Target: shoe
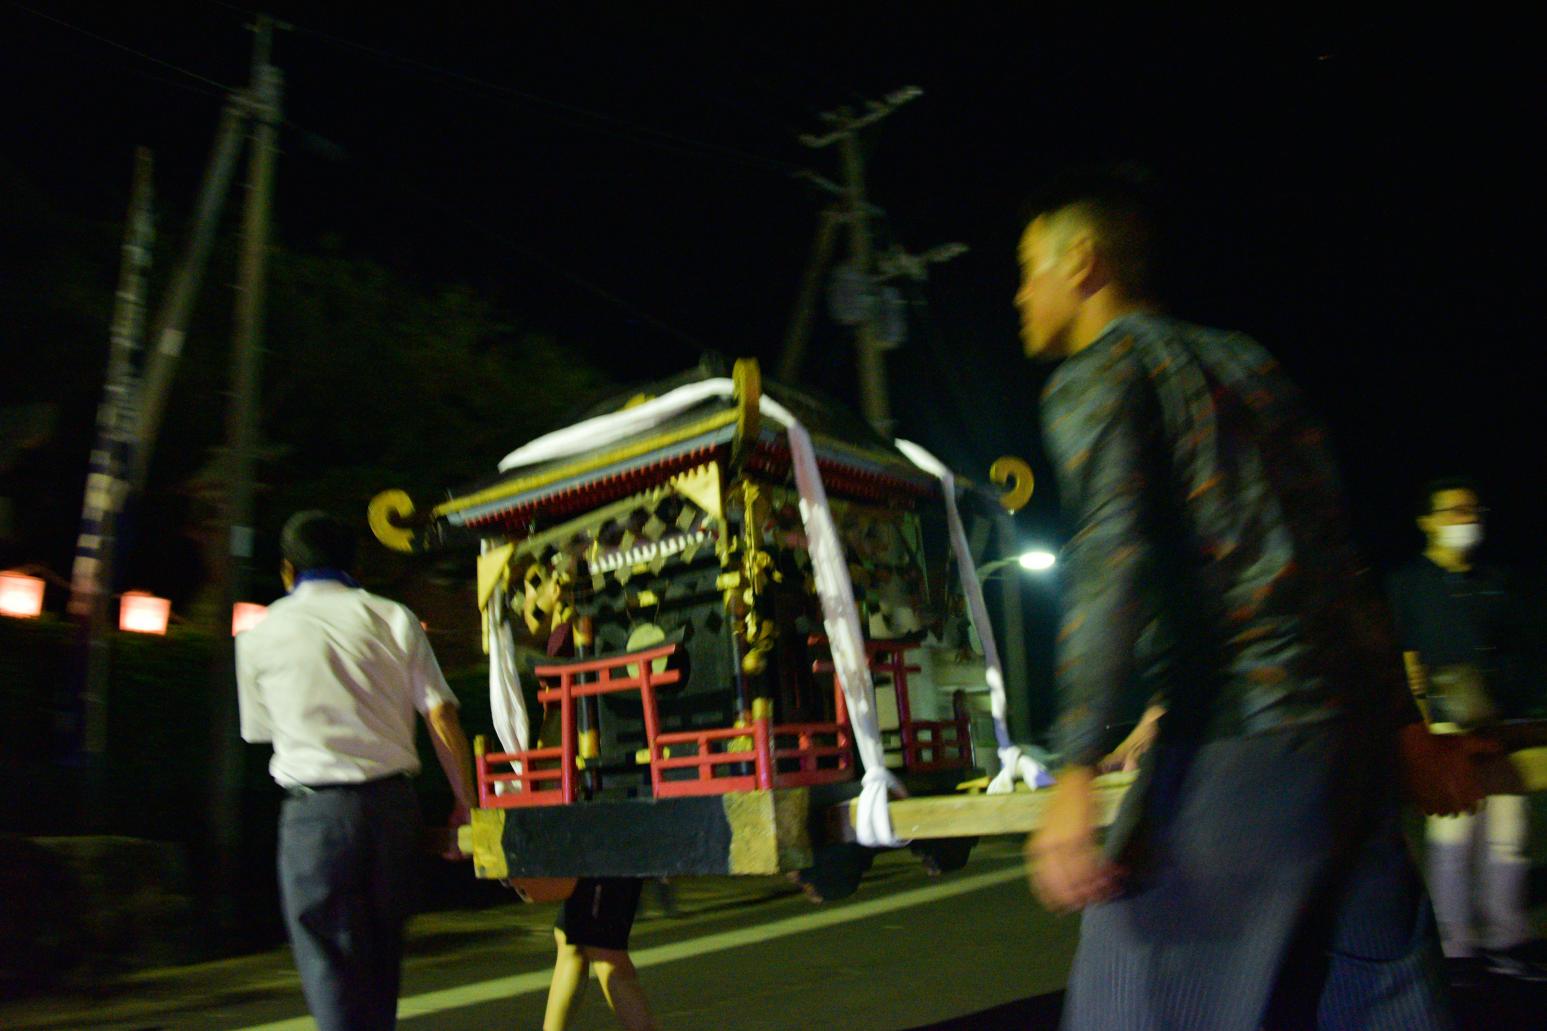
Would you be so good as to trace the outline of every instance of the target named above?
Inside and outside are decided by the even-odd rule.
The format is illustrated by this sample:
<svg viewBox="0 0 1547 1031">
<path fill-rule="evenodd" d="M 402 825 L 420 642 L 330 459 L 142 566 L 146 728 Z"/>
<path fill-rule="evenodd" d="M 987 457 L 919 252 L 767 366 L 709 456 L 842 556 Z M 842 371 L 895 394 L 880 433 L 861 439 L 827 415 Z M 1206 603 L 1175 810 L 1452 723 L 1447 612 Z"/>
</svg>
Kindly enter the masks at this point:
<svg viewBox="0 0 1547 1031">
<path fill-rule="evenodd" d="M 1547 966 L 1528 957 L 1522 947 L 1499 950 L 1481 950 L 1479 954 L 1484 970 L 1491 975 L 1524 982 L 1547 982 Z"/>
</svg>

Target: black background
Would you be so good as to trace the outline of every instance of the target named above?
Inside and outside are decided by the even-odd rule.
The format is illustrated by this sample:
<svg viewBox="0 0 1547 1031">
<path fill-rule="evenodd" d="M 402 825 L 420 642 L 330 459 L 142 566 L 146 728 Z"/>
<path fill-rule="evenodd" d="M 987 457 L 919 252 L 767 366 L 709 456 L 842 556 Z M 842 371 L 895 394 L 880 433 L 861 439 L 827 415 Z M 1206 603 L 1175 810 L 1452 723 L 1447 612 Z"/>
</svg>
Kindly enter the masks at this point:
<svg viewBox="0 0 1547 1031">
<path fill-rule="evenodd" d="M 284 70 L 286 125 L 275 214 L 278 239 L 289 248 L 344 247 L 427 283 L 465 280 L 526 320 L 556 332 L 623 381 L 660 376 L 692 364 L 702 348 L 774 364 L 824 196 L 789 174 L 802 167 L 838 179 L 837 153 L 801 147 L 795 135 L 823 129 L 817 113 L 913 84 L 926 92 L 865 137 L 870 197 L 889 213 L 878 235 L 916 250 L 955 240 L 972 248 L 912 293 L 917 317 L 889 364 L 898 429 L 973 476 L 1003 451 L 1039 457 L 1034 403 L 1045 372 L 1020 359 L 1012 301 L 1018 204 L 1043 176 L 1071 163 L 1126 158 L 1149 164 L 1167 185 L 1177 229 L 1167 270 L 1176 314 L 1253 333 L 1283 360 L 1333 427 L 1363 543 L 1385 565 L 1417 546 L 1409 515 L 1415 487 L 1436 472 L 1471 471 L 1485 483 L 1496 555 L 1532 565 L 1543 492 L 1538 458 L 1537 288 L 1542 73 L 1525 24 L 1502 15 L 1440 13 L 1424 17 L 1294 13 L 1200 18 L 1058 15 L 1036 4 L 568 4 L 276 6 L 296 26 L 277 35 L 273 59 Z M 245 82 L 250 42 L 241 7 L 215 3 L 93 4 L 0 5 L 5 162 L 53 206 L 107 222 L 122 217 L 134 144 L 155 148 L 158 199 L 171 208 L 192 198 L 220 106 L 215 83 Z M 803 375 L 812 384 L 853 399 L 852 363 L 843 330 L 822 325 Z M 1050 489 L 1020 518 L 1028 541 L 1054 533 Z"/>
</svg>

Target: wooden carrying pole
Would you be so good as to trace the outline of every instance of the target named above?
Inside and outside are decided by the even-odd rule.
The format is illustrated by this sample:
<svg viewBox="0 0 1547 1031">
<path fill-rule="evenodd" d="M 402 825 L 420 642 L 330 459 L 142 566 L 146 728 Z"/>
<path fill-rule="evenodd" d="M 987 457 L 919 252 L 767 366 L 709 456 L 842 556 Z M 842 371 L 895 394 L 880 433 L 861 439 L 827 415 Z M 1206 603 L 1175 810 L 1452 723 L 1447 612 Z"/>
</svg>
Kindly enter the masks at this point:
<svg viewBox="0 0 1547 1031">
<path fill-rule="evenodd" d="M 917 840 L 1034 832 L 1042 825 L 1053 788 L 1032 791 L 1022 790 L 1005 794 L 956 794 L 891 800 L 889 807 L 893 828 L 899 838 Z M 1547 792 L 1547 747 L 1533 747 L 1479 760 L 1479 773 L 1490 792 L 1515 794 Z M 1097 826 L 1110 826 L 1136 774 L 1114 773 L 1095 778 Z M 836 839 L 853 840 L 853 827 L 858 815 L 857 800 L 829 810 L 829 830 Z"/>
</svg>

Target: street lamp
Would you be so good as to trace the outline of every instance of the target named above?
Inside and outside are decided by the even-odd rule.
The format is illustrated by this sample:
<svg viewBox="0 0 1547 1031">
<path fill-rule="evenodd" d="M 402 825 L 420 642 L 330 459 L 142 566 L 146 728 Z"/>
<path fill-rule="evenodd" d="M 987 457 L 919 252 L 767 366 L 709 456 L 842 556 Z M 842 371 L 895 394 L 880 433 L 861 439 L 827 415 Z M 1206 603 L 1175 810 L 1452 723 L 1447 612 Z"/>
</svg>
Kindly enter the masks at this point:
<svg viewBox="0 0 1547 1031">
<path fill-rule="evenodd" d="M 44 579 L 16 571 L 0 572 L 0 614 L 16 618 L 38 618 L 42 611 L 45 583 Z"/>
<path fill-rule="evenodd" d="M 1038 549 L 1026 552 L 1019 556 L 1017 560 L 1023 569 L 1034 572 L 1040 572 L 1051 570 L 1057 563 L 1056 555 L 1052 552 L 1047 550 Z"/>
<path fill-rule="evenodd" d="M 998 571 L 1012 564 L 1019 564 L 1022 569 L 1032 572 L 1045 572 L 1055 567 L 1057 561 L 1055 553 L 1045 549 L 1033 549 L 1022 553 L 995 560 L 978 567 L 977 574 L 980 581 L 986 581 Z"/>
</svg>

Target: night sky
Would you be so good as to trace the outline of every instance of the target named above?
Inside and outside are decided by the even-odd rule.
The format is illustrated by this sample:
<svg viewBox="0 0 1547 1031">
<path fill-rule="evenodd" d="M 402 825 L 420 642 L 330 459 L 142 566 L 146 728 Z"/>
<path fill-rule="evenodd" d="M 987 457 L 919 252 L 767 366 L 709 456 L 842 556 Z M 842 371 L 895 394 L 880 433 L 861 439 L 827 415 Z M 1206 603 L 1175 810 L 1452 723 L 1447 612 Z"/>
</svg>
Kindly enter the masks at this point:
<svg viewBox="0 0 1547 1031">
<path fill-rule="evenodd" d="M 792 174 L 804 167 L 838 179 L 837 152 L 803 148 L 796 134 L 822 130 L 818 112 L 916 84 L 925 94 L 864 137 L 871 199 L 888 213 L 877 237 L 916 250 L 958 240 L 972 249 L 908 292 L 914 315 L 906 345 L 889 356 L 898 429 L 977 477 L 1004 451 L 1041 459 L 1035 436 L 1037 393 L 1047 372 L 1020 359 L 1012 301 L 1018 208 L 1040 179 L 1074 162 L 1139 160 L 1160 176 L 1176 229 L 1166 268 L 1176 315 L 1251 332 L 1282 359 L 1334 430 L 1363 543 L 1385 565 L 1417 545 L 1409 517 L 1415 487 L 1434 473 L 1468 470 L 1483 479 L 1499 556 L 1535 565 L 1543 501 L 1537 318 L 1543 66 L 1522 25 L 1473 15 L 1415 21 L 1356 16 L 1121 21 L 1097 15 L 1049 17 L 1043 4 L 789 5 L 527 4 L 418 5 L 411 15 L 337 3 L 273 9 L 296 25 L 276 38 L 274 60 L 284 70 L 286 119 L 275 212 L 277 240 L 289 248 L 345 248 L 427 284 L 465 280 L 529 323 L 573 341 L 623 382 L 663 376 L 691 365 L 705 348 L 774 365 L 825 196 Z M 104 222 L 122 217 L 134 145 L 154 148 L 164 233 L 178 231 L 215 129 L 221 85 L 245 82 L 250 42 L 240 7 L 217 3 L 96 4 L 0 4 L 0 88 L 5 116 L 3 161 L 57 208 Z M 822 324 L 804 374 L 809 384 L 852 398 L 852 367 L 843 330 Z M 1050 489 L 1020 519 L 1029 539 L 1051 531 Z"/>
</svg>

